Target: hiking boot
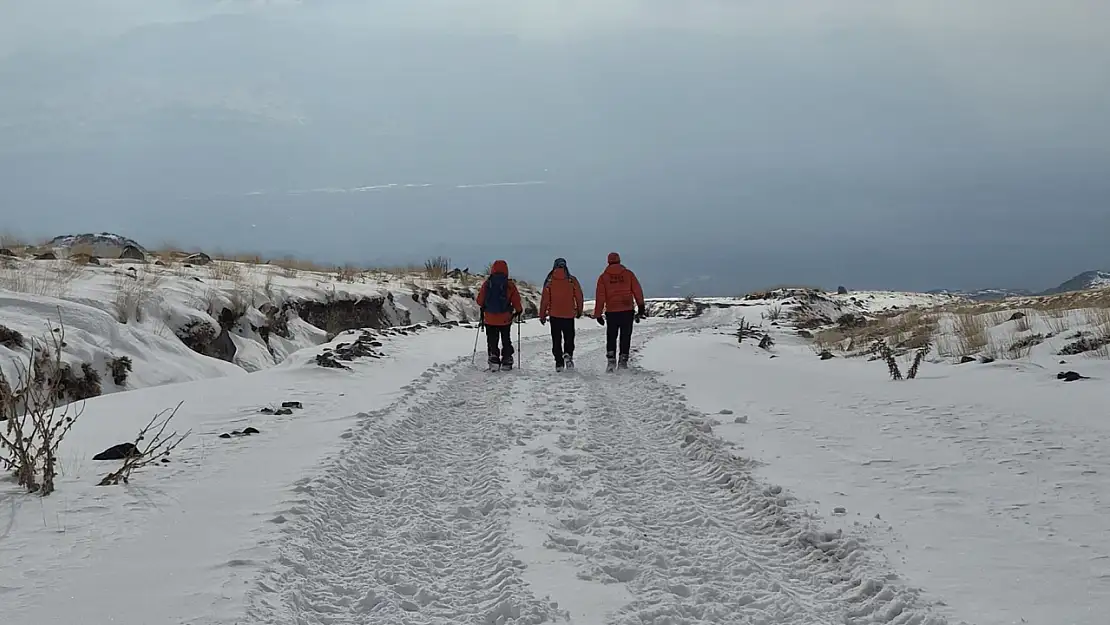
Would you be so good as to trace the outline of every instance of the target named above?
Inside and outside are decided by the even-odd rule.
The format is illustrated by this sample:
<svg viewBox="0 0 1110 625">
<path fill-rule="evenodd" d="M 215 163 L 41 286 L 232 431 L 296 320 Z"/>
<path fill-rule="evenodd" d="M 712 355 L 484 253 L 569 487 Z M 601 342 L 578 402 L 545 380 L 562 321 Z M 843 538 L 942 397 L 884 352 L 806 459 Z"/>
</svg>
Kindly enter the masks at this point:
<svg viewBox="0 0 1110 625">
<path fill-rule="evenodd" d="M 626 354 L 622 354 L 619 359 L 618 363 L 618 367 L 622 369 L 627 369 L 629 366 L 629 356 Z"/>
<path fill-rule="evenodd" d="M 564 369 L 564 364 L 560 363 L 556 363 L 555 368 L 556 372 L 562 372 Z"/>
<path fill-rule="evenodd" d="M 570 354 L 566 354 L 564 357 L 565 368 L 569 370 L 574 368 L 573 358 Z"/>
</svg>

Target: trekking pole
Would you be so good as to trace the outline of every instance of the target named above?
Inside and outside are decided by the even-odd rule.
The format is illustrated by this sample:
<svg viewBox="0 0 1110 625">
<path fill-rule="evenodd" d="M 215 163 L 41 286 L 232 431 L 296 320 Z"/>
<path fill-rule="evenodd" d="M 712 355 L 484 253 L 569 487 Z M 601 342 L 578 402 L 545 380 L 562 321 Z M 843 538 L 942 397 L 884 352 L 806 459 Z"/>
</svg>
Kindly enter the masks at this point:
<svg viewBox="0 0 1110 625">
<path fill-rule="evenodd" d="M 480 336 L 482 327 L 480 323 L 477 326 L 475 338 L 474 343 L 474 347 L 472 353 L 472 366 L 476 367 L 476 353 L 478 341 Z"/>
<path fill-rule="evenodd" d="M 517 348 L 520 355 L 519 359 L 521 368 L 522 368 L 522 361 L 523 363 L 522 355 L 521 328 L 523 324 L 523 316 L 521 316 L 518 321 L 518 329 Z"/>
</svg>

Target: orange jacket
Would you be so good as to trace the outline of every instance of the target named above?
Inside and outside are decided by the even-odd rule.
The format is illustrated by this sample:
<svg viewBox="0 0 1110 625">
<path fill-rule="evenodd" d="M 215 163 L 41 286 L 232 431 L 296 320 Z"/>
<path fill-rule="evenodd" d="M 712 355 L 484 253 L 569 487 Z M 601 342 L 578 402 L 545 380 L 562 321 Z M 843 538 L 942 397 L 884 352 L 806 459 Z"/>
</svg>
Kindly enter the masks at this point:
<svg viewBox="0 0 1110 625">
<path fill-rule="evenodd" d="M 539 317 L 542 321 L 549 316 L 556 318 L 572 319 L 582 314 L 584 297 L 578 280 L 562 268 L 555 268 L 542 290 Z"/>
<path fill-rule="evenodd" d="M 495 326 L 511 325 L 514 314 L 521 314 L 523 310 L 519 291 L 514 281 L 508 279 L 507 291 L 513 311 L 497 313 L 484 311 L 488 285 L 488 278 L 482 285 L 476 298 L 478 306 L 483 309 L 483 320 L 486 325 Z M 496 260 L 491 267 L 491 274 L 503 273 L 508 277 L 508 266 L 504 260 Z"/>
<path fill-rule="evenodd" d="M 611 262 L 604 272 L 599 276 L 596 287 L 596 292 L 593 316 L 598 319 L 605 312 L 618 312 L 635 310 L 637 305 L 640 309 L 645 309 L 645 304 L 642 289 L 635 274 L 618 262 Z"/>
</svg>

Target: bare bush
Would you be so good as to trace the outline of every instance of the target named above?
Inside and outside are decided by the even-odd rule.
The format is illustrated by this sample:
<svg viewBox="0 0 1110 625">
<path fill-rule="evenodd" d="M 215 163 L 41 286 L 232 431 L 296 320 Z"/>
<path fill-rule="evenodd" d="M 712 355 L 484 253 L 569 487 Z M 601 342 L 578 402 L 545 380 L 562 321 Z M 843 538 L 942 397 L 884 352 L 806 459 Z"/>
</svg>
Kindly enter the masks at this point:
<svg viewBox="0 0 1110 625">
<path fill-rule="evenodd" d="M 741 318 L 735 335 L 740 343 L 746 338 L 761 338 L 763 334 L 759 328 L 750 324 L 745 318 Z"/>
<path fill-rule="evenodd" d="M 781 319 L 783 315 L 783 309 L 781 305 L 775 305 L 767 308 L 767 310 L 762 314 L 763 318 L 769 321 L 777 321 Z"/>
<path fill-rule="evenodd" d="M 29 492 L 47 496 L 55 490 L 58 450 L 65 437 L 82 412 L 83 406 L 67 401 L 66 376 L 59 374 L 69 368 L 62 360 L 62 346 L 64 342 L 64 325 L 49 330 L 45 339 L 32 339 L 30 353 L 26 361 L 17 362 L 18 375 L 14 387 L 0 372 L 0 416 L 5 421 L 4 430 L 0 434 L 0 449 L 3 453 L 5 467 L 12 472 L 18 485 Z"/>
<path fill-rule="evenodd" d="M 157 462 L 167 463 L 171 454 L 189 435 L 191 431 L 179 434 L 175 431 L 166 435 L 166 428 L 184 402 L 180 402 L 172 411 L 163 411 L 155 415 L 139 433 L 133 442 L 137 452 L 126 455 L 120 468 L 103 477 L 98 485 L 103 486 L 128 484 L 132 473 L 136 470 Z"/>
<path fill-rule="evenodd" d="M 888 367 L 889 374 L 892 380 L 902 380 L 903 376 L 894 354 L 891 349 L 884 340 L 878 339 L 873 343 L 872 349 L 876 356 L 884 360 Z"/>
<path fill-rule="evenodd" d="M 440 279 L 444 277 L 450 272 L 451 266 L 451 262 L 450 258 L 443 256 L 435 256 L 425 261 L 424 266 L 424 271 L 427 277 L 433 279 Z"/>
<path fill-rule="evenodd" d="M 915 352 L 911 366 L 904 378 L 897 361 L 897 358 L 894 352 L 884 340 L 879 339 L 874 342 L 872 348 L 872 352 L 886 363 L 888 367 L 888 372 L 892 380 L 899 381 L 905 379 L 915 379 L 919 370 L 920 366 L 924 359 L 931 350 L 931 344 L 926 344 L 918 348 Z"/>
<path fill-rule="evenodd" d="M 360 275 L 361 271 L 356 265 L 348 264 L 336 269 L 336 281 L 341 282 L 352 283 L 356 281 Z"/>
</svg>

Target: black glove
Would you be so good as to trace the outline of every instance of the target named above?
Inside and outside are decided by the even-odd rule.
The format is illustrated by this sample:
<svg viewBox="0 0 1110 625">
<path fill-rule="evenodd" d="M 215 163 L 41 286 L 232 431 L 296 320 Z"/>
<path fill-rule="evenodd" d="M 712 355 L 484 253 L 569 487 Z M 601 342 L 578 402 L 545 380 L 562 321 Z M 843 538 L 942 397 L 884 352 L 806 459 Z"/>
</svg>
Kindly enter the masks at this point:
<svg viewBox="0 0 1110 625">
<path fill-rule="evenodd" d="M 641 316 L 640 315 L 636 315 L 634 318 L 634 322 L 638 324 L 641 320 Z"/>
<path fill-rule="evenodd" d="M 541 325 L 546 325 L 547 321 L 547 319 L 545 318 L 540 318 L 539 322 L 540 320 Z"/>
<path fill-rule="evenodd" d="M 605 321 L 604 317 L 597 317 L 596 320 L 598 324 L 603 326 L 605 325 Z"/>
<path fill-rule="evenodd" d="M 583 315 L 582 310 L 581 312 L 580 310 L 576 312 L 576 318 L 580 319 Z"/>
</svg>

